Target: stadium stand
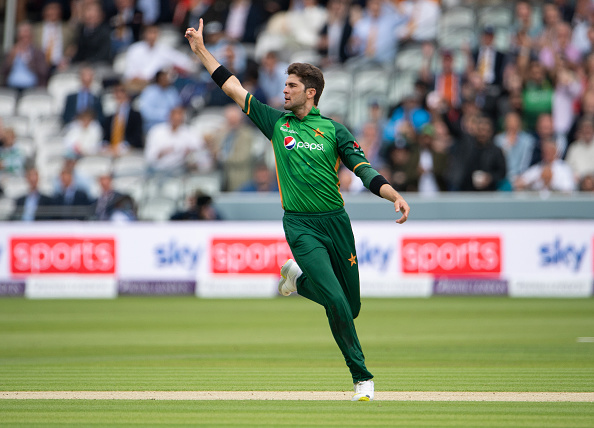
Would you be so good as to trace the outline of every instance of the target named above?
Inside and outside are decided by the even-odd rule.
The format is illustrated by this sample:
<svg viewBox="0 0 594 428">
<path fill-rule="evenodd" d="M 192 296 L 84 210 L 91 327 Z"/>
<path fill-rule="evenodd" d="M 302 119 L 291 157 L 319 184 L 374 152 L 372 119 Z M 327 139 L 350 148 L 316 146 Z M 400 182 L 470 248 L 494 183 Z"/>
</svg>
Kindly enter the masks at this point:
<svg viewBox="0 0 594 428">
<path fill-rule="evenodd" d="M 419 41 L 401 40 L 394 62 L 380 67 L 361 58 L 351 58 L 342 63 L 332 63 L 315 47 L 301 45 L 284 37 L 283 42 L 262 30 L 255 42 L 244 43 L 243 48 L 256 67 L 268 50 L 283 49 L 279 53 L 281 60 L 310 62 L 322 67 L 327 82 L 319 104 L 323 115 L 335 117 L 355 133 L 370 119 L 368 106 L 374 101 L 383 107 L 384 116 L 377 126 L 384 126 L 394 111 L 409 94 L 422 96 L 422 108 L 429 113 L 436 132 L 433 137 L 435 148 L 453 156 L 464 134 L 453 133 L 477 115 L 485 115 L 494 120 L 495 134 L 502 131 L 501 119 L 510 108 L 523 108 L 513 100 L 529 101 L 531 82 L 527 71 L 531 61 L 539 61 L 542 46 L 556 49 L 550 38 L 563 16 L 542 2 L 530 3 L 530 29 L 523 28 L 515 9 L 518 2 L 443 0 L 435 40 Z M 16 147 L 39 168 L 42 188 L 53 191 L 51 183 L 55 180 L 66 155 L 61 118 L 66 96 L 79 88 L 78 64 L 65 64 L 52 71 L 46 86 L 20 91 L 0 86 L 0 117 L 5 128 L 13 128 L 17 137 Z M 223 186 L 221 175 L 223 159 L 215 159 L 213 169 L 199 169 L 155 184 L 157 180 L 148 176 L 142 149 L 113 155 L 105 144 L 105 154 L 77 159 L 76 169 L 91 178 L 92 186 L 96 187 L 96 176 L 106 169 L 113 174 L 115 189 L 133 196 L 139 206 L 139 219 L 165 220 L 172 210 L 182 208 L 187 197 L 199 189 L 211 195 L 219 195 Z M 187 109 L 187 123 L 202 136 L 208 149 L 214 151 L 210 144 L 225 122 L 222 103 L 229 101 L 215 94 L 217 90 L 202 69 L 192 73 L 173 68 L 167 70 Z M 592 94 L 592 48 L 582 39 L 578 62 L 564 66 L 580 88 L 576 96 L 569 101 L 574 107 L 569 113 L 574 124 L 566 139 L 570 146 L 579 137 L 575 132 L 577 120 L 584 116 L 581 107 L 586 94 Z M 94 64 L 95 78 L 92 91 L 100 96 L 105 117 L 115 113 L 116 103 L 110 87 L 122 77 L 126 66 L 126 50 L 112 56 L 112 62 Z M 504 55 L 504 80 L 499 85 L 483 79 L 478 62 L 486 28 L 494 36 L 493 48 Z M 184 19 L 170 15 L 158 21 L 160 29 L 159 42 L 187 55 L 192 55 L 183 40 Z M 441 54 L 447 50 L 452 54 L 454 73 L 460 78 L 444 90 L 435 78 L 442 70 Z M 580 42 L 583 26 L 585 15 L 577 1 L 572 7 L 573 19 L 568 21 L 573 29 L 571 44 Z M 547 93 L 551 98 L 562 93 L 561 80 L 553 68 L 546 71 Z M 396 171 L 401 166 L 391 163 L 392 146 L 381 140 L 380 155 L 389 170 Z M 459 105 L 434 104 L 439 91 L 454 92 L 452 99 L 459 98 Z M 398 137 L 406 139 L 406 151 L 416 147 L 416 135 L 398 130 Z M 405 11 L 407 1 L 383 0 L 383 7 Z M 363 16 L 367 12 L 363 2 L 353 1 L 351 5 L 353 16 Z M 530 39 L 523 42 L 530 55 L 522 57 L 519 46 L 522 31 L 530 32 Z M 4 194 L 16 195 L 21 188 L 16 177 Z M 205 19 L 221 18 L 212 9 L 205 12 Z M 589 177 L 576 177 L 576 191 L 582 181 Z M 405 186 L 406 191 L 419 192 L 423 190 Z M 165 10 L 175 2 L 162 1 Z M 509 179 L 507 190 L 513 190 L 513 180 Z M 428 89 L 420 94 L 420 83 Z M 258 86 L 249 89 L 256 95 Z M 111 136 L 103 134 L 106 143 Z M 536 133 L 528 126 L 526 132 Z M 4 197 L 2 204 L 9 206 Z M 594 161 L 590 175 L 594 174 Z"/>
</svg>

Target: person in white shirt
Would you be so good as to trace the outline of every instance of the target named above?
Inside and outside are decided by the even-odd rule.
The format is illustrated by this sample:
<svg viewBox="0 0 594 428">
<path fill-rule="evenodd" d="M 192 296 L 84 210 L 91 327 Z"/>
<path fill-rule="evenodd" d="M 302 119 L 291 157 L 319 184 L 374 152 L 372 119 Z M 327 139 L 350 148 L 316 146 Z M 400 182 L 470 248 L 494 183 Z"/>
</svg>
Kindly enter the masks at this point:
<svg viewBox="0 0 594 428">
<path fill-rule="evenodd" d="M 125 67 L 123 77 L 127 88 L 134 92 L 140 92 L 155 76 L 158 71 L 171 68 L 176 68 L 188 73 L 193 72 L 196 68 L 196 64 L 191 57 L 169 46 L 158 43 L 159 29 L 156 25 L 146 26 L 143 35 L 143 40 L 132 44 L 128 49 L 126 56 Z"/>
<path fill-rule="evenodd" d="M 578 129 L 578 139 L 570 145 L 566 156 L 566 160 L 578 180 L 580 181 L 585 177 L 589 175 L 594 175 L 594 121 L 590 118 L 586 117 L 579 122 Z"/>
<path fill-rule="evenodd" d="M 66 150 L 77 155 L 81 156 L 98 155 L 102 150 L 103 129 L 96 119 L 92 110 L 86 110 L 78 114 L 77 118 L 66 127 L 66 132 L 64 136 L 64 142 Z"/>
<path fill-rule="evenodd" d="M 436 40 L 439 20 L 441 13 L 439 2 L 434 0 L 410 0 L 402 2 L 402 10 L 408 20 L 407 24 L 399 29 L 398 35 L 402 43 L 410 41 L 417 42 L 431 42 Z"/>
<path fill-rule="evenodd" d="M 531 190 L 545 192 L 555 191 L 568 193 L 574 191 L 576 187 L 576 183 L 573 172 L 568 164 L 557 157 L 557 148 L 554 139 L 547 138 L 541 142 L 542 161 L 534 165 L 524 172 L 516 181 L 514 187 L 518 190 Z"/>
<path fill-rule="evenodd" d="M 204 142 L 185 122 L 185 108 L 178 106 L 171 110 L 169 121 L 165 123 L 161 123 L 153 126 L 147 135 L 145 151 L 145 156 L 150 174 L 155 174 L 177 176 L 194 167 L 201 169 L 208 160 L 203 152 Z"/>
</svg>

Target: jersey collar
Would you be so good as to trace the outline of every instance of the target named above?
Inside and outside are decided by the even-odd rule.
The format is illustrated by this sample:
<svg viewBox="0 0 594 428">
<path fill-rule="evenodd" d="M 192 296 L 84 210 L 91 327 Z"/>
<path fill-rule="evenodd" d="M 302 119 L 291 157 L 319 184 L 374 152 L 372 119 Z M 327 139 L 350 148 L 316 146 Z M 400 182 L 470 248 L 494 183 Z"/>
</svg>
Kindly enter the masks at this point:
<svg viewBox="0 0 594 428">
<path fill-rule="evenodd" d="M 308 114 L 303 119 L 304 122 L 308 117 L 313 116 L 320 116 L 320 110 L 315 106 L 313 106 Z M 295 114 L 291 111 L 285 115 L 297 118 Z"/>
</svg>

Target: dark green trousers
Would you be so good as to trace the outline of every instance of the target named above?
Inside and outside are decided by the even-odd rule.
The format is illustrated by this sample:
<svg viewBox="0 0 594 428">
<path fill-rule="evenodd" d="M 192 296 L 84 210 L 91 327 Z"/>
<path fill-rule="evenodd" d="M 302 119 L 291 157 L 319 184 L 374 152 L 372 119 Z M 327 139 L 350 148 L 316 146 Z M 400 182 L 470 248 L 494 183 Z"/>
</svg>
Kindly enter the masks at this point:
<svg viewBox="0 0 594 428">
<path fill-rule="evenodd" d="M 354 382 L 371 379 L 373 375 L 366 368 L 363 353 L 355 329 L 354 320 L 358 315 L 361 307 L 359 277 L 354 238 L 349 217 L 343 208 L 335 211 L 324 213 L 301 213 L 285 212 L 283 223 L 286 238 L 295 259 L 303 272 L 297 282 L 297 293 L 321 305 L 325 308 L 333 336 L 344 357 Z"/>
</svg>

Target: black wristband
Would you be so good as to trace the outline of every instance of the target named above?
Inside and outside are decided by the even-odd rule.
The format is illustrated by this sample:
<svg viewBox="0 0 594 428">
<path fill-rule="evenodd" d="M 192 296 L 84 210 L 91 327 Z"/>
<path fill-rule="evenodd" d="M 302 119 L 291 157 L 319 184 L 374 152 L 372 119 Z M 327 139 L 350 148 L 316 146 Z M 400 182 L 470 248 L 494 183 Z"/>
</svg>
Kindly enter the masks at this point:
<svg viewBox="0 0 594 428">
<path fill-rule="evenodd" d="M 221 65 L 212 73 L 211 77 L 216 84 L 220 87 L 221 87 L 221 89 L 224 84 L 233 74 L 227 69 L 222 65 Z"/>
<path fill-rule="evenodd" d="M 380 188 L 385 184 L 390 184 L 381 174 L 377 174 L 371 181 L 369 185 L 369 190 L 376 195 L 381 197 L 380 192 Z"/>
</svg>

